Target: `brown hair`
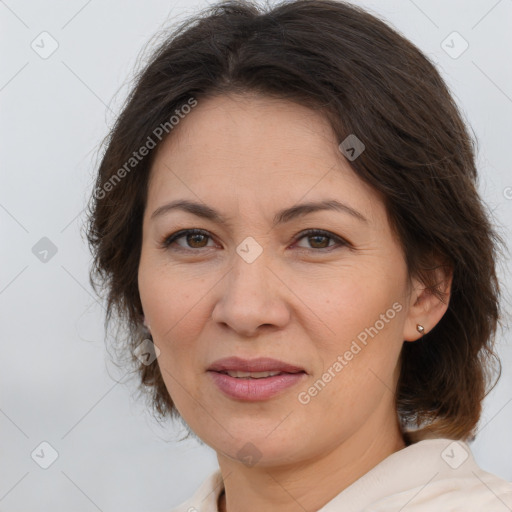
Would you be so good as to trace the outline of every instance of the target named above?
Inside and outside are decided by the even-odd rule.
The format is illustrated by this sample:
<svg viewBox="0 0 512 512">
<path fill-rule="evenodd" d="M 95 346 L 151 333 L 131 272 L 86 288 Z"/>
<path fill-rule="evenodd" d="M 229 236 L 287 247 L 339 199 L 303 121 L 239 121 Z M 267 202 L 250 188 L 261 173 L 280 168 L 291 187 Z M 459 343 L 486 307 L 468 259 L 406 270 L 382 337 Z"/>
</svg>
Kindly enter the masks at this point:
<svg viewBox="0 0 512 512">
<path fill-rule="evenodd" d="M 148 156 L 131 162 L 134 152 L 155 139 L 155 129 L 165 124 L 182 105 L 211 96 L 230 93 L 254 92 L 291 101 L 323 112 L 340 141 L 354 133 L 367 148 L 351 165 L 355 173 L 383 195 L 390 222 L 403 249 L 410 276 L 419 276 L 432 293 L 444 300 L 435 280 L 434 269 L 443 263 L 454 273 L 449 307 L 440 322 L 417 343 L 404 343 L 401 355 L 401 371 L 396 392 L 396 407 L 402 425 L 414 425 L 439 436 L 461 439 L 473 437 L 495 361 L 501 374 L 501 363 L 493 349 L 499 314 L 499 288 L 495 263 L 501 239 L 491 224 L 489 215 L 478 194 L 473 144 L 457 107 L 436 68 L 413 44 L 373 15 L 357 7 L 335 0 L 297 0 L 263 8 L 249 1 L 227 1 L 211 6 L 181 24 L 156 50 L 137 81 L 107 140 L 90 206 L 87 237 L 95 260 L 89 277 L 96 294 L 99 283 L 107 292 L 106 327 L 116 314 L 128 331 L 116 337 L 124 354 L 129 354 L 140 378 L 140 386 L 161 418 L 178 416 L 157 364 L 144 365 L 132 354 L 147 333 L 142 325 L 143 314 L 137 280 L 148 180 L 155 149 L 150 149 Z"/>
</svg>

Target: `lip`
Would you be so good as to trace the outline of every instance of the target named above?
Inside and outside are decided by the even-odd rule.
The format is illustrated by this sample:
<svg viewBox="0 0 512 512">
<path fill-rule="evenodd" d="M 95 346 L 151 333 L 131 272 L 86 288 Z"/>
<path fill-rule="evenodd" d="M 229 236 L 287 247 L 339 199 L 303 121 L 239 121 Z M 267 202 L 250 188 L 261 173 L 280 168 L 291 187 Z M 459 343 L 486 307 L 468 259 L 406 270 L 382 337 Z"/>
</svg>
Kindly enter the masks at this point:
<svg viewBox="0 0 512 512">
<path fill-rule="evenodd" d="M 237 357 L 230 357 L 216 360 L 208 369 L 208 371 L 222 372 L 223 371 L 241 371 L 252 372 L 275 371 L 279 371 L 289 373 L 295 373 L 302 372 L 306 373 L 304 369 L 300 367 L 275 359 L 266 357 L 251 359 L 250 360 Z"/>
<path fill-rule="evenodd" d="M 271 358 L 260 358 L 249 360 L 233 357 L 218 360 L 209 367 L 207 372 L 219 390 L 230 398 L 245 401 L 261 401 L 266 400 L 297 384 L 307 377 L 307 373 L 303 368 Z M 225 371 L 243 371 L 250 372 L 279 371 L 283 374 L 262 378 L 238 378 L 229 376 Z"/>
</svg>

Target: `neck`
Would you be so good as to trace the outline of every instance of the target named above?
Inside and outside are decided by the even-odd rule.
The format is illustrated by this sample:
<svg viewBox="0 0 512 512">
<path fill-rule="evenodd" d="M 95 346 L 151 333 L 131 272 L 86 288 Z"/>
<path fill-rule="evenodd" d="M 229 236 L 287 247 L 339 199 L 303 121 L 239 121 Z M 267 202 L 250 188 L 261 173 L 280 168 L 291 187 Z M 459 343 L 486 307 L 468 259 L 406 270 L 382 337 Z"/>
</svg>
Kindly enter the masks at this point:
<svg viewBox="0 0 512 512">
<path fill-rule="evenodd" d="M 219 465 L 225 482 L 225 492 L 219 497 L 218 506 L 219 512 L 254 512 L 264 510 L 273 510 L 281 512 L 296 512 L 300 510 L 318 510 L 379 463 L 393 453 L 407 447 L 397 421 L 390 429 L 381 424 L 370 436 L 368 431 L 361 429 L 339 444 L 313 459 L 285 465 L 269 465 L 248 467 L 241 463 L 218 454 Z"/>
</svg>

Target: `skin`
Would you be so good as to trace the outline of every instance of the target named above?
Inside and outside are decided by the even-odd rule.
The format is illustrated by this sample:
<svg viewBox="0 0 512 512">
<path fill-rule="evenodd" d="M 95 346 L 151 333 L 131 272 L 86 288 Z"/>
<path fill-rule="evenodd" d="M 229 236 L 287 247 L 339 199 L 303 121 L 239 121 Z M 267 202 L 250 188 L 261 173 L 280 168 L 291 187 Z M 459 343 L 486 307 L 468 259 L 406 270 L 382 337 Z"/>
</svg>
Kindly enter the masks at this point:
<svg viewBox="0 0 512 512">
<path fill-rule="evenodd" d="M 426 291 L 420 282 L 409 276 L 401 247 L 392 232 L 380 194 L 359 179 L 337 147 L 339 143 L 326 120 L 318 113 L 293 103 L 250 94 L 213 97 L 200 101 L 160 146 L 152 167 L 143 224 L 143 239 L 138 282 L 146 322 L 160 352 L 158 362 L 167 388 L 180 414 L 195 434 L 216 451 L 226 490 L 218 506 L 230 512 L 317 510 L 389 455 L 405 447 L 395 411 L 394 392 L 399 374 L 399 356 L 404 342 L 420 339 L 417 323 L 431 331 L 448 307 Z M 206 370 L 215 360 L 234 355 L 245 358 L 272 357 L 304 368 L 308 374 L 303 382 L 261 403 L 229 399 L 215 386 Z M 313 385 L 364 330 L 374 324 L 396 302 L 401 309 L 308 404 L 299 403 L 298 394 Z M 318 211 L 272 227 L 275 212 L 300 203 L 334 198 L 358 211 L 367 221 L 337 210 Z M 221 224 L 178 209 L 152 219 L 151 214 L 162 205 L 177 198 L 205 203 L 227 217 L 230 223 Z M 259 243 L 263 251 L 251 264 L 239 256 L 235 248 L 249 235 Z M 160 242 L 180 229 L 204 229 L 208 236 L 183 237 L 165 249 Z M 246 465 L 237 454 L 248 441 L 257 448 L 256 465 Z M 334 237 L 300 236 L 303 230 L 313 228 L 329 231 Z M 447 293 L 451 283 L 448 276 L 439 276 Z M 349 244 L 339 244 L 336 235 Z"/>
</svg>

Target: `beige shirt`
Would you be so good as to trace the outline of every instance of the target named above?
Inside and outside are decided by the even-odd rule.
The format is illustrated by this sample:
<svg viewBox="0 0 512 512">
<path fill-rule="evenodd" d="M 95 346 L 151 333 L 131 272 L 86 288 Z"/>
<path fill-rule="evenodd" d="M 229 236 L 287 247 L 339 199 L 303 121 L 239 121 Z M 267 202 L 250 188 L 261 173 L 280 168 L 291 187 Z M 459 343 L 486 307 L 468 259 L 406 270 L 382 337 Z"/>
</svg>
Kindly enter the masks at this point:
<svg viewBox="0 0 512 512">
<path fill-rule="evenodd" d="M 443 438 L 421 440 L 390 455 L 321 508 L 319 512 L 512 512 L 512 483 L 481 469 L 476 463 L 467 443 Z M 217 501 L 224 486 L 220 470 L 216 470 L 205 480 L 191 498 L 177 507 L 171 512 L 218 512 Z"/>
</svg>

